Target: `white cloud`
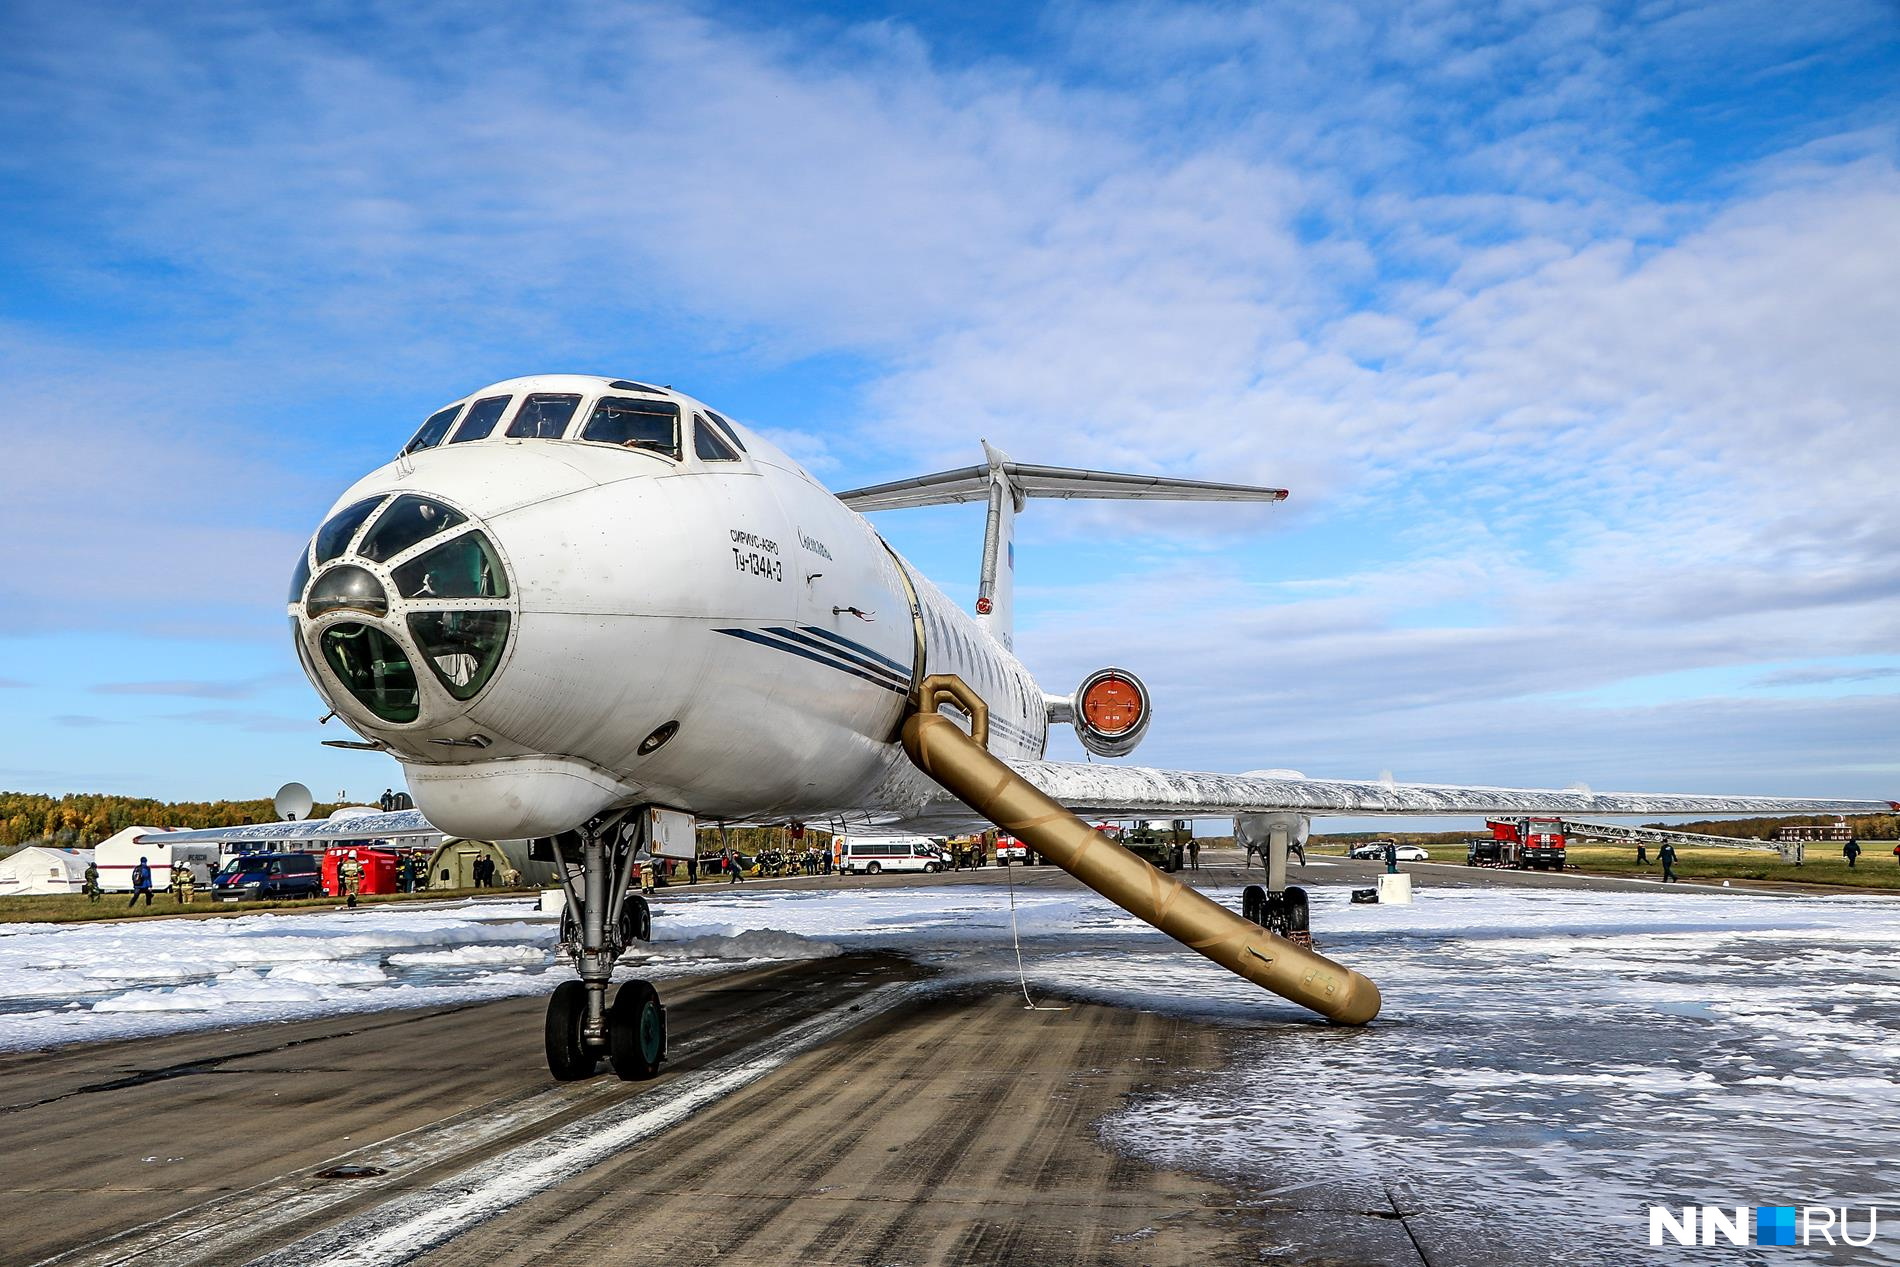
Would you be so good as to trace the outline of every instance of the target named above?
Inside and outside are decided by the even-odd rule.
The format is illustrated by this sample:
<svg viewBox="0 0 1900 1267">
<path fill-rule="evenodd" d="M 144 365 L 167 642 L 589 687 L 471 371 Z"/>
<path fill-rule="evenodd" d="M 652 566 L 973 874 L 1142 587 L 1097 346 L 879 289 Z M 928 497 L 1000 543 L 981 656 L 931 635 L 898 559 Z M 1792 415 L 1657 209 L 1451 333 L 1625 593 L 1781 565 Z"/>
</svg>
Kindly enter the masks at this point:
<svg viewBox="0 0 1900 1267">
<path fill-rule="evenodd" d="M 214 347 L 173 356 L 150 331 L 103 330 L 89 347 L 15 330 L 23 386 L 7 434 L 26 495 L 0 511 L 0 530 L 35 541 L 36 563 L 0 578 L 15 627 L 158 613 L 176 629 L 274 609 L 290 555 L 328 490 L 385 452 L 419 398 L 531 368 L 521 358 L 589 362 L 691 347 L 757 365 L 822 355 L 852 362 L 856 408 L 762 418 L 837 485 L 856 483 L 866 460 L 925 469 L 970 462 L 979 433 L 1024 458 L 1288 484 L 1296 497 L 1270 516 L 1036 508 L 1024 542 L 1057 550 L 1065 536 L 1139 535 L 1160 569 L 1121 585 L 1167 596 L 1149 611 L 1052 636 L 1104 595 L 1051 591 L 1024 552 L 1025 648 L 1059 674 L 1151 654 L 1212 749 L 1354 716 L 1444 743 L 1481 703 L 1697 668 L 1890 652 L 1900 619 L 1900 513 L 1880 487 L 1899 454 L 1900 186 L 1893 131 L 1859 112 L 1802 120 L 1780 153 L 1701 173 L 1663 113 L 1676 86 L 1707 87 L 1722 110 L 1746 108 L 1732 68 L 1771 78 L 1879 21 L 1879 9 L 1653 5 L 1626 19 L 1581 6 L 1478 6 L 1065 6 L 1044 17 L 1057 61 L 947 64 L 920 34 L 892 23 L 756 34 L 665 5 L 490 13 L 444 37 L 435 9 L 384 11 L 374 40 L 340 40 L 292 20 L 33 16 L 4 69 L 5 118 L 72 187 L 66 280 L 81 300 L 189 329 Z M 1344 575 L 1317 591 L 1219 563 L 1221 542 L 1239 533 L 1278 563 L 1278 533 L 1326 549 Z M 270 407 L 288 399 L 395 412 L 382 447 L 284 434 Z"/>
</svg>

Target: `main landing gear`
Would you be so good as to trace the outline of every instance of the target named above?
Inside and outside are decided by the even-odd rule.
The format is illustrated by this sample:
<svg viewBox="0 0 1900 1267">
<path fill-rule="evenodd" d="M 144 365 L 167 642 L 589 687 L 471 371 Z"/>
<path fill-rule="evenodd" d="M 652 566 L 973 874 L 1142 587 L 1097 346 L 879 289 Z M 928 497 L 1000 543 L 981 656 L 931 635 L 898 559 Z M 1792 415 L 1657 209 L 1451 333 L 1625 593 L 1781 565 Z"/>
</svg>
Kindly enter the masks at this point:
<svg viewBox="0 0 1900 1267">
<path fill-rule="evenodd" d="M 1244 889 L 1242 897 L 1242 914 L 1245 919 L 1310 949 L 1312 944 L 1308 898 L 1305 890 L 1297 886 L 1291 886 L 1278 893 L 1271 892 L 1259 885 L 1249 885 Z"/>
<path fill-rule="evenodd" d="M 655 1077 L 666 1054 L 666 1011 L 651 983 L 639 979 L 622 984 L 609 1005 L 608 992 L 617 959 L 636 941 L 651 940 L 651 912 L 645 899 L 631 890 L 636 856 L 644 846 L 645 814 L 636 810 L 603 817 L 547 841 L 568 901 L 561 921 L 560 950 L 573 958 L 580 980 L 561 983 L 549 1001 L 545 1030 L 547 1065 L 556 1080 L 575 1081 L 594 1076 L 604 1056 L 618 1077 L 632 1081 Z"/>
</svg>

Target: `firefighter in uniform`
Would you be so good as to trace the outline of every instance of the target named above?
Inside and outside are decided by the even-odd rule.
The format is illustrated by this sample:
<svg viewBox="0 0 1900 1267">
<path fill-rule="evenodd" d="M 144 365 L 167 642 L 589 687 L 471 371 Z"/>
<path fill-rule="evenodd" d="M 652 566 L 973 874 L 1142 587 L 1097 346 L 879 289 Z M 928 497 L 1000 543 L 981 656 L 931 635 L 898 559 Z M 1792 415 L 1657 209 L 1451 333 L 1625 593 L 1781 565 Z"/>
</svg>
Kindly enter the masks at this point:
<svg viewBox="0 0 1900 1267">
<path fill-rule="evenodd" d="M 103 890 L 100 881 L 99 869 L 95 863 L 89 861 L 84 874 L 84 892 L 91 901 L 96 902 L 102 900 Z"/>
<path fill-rule="evenodd" d="M 338 874 L 346 899 L 346 905 L 353 908 L 357 905 L 362 881 L 363 867 L 355 851 L 351 849 L 339 863 Z"/>
<path fill-rule="evenodd" d="M 195 894 L 195 876 L 190 863 L 174 864 L 172 871 L 172 885 L 178 902 L 188 905 L 193 903 Z"/>
<path fill-rule="evenodd" d="M 185 878 L 189 872 L 187 866 L 173 865 L 170 870 L 168 887 L 174 899 L 175 904 L 183 904 L 186 900 L 184 893 Z"/>
<path fill-rule="evenodd" d="M 642 893 L 647 894 L 655 894 L 657 887 L 657 869 L 655 860 L 650 855 L 640 863 L 640 878 Z"/>
</svg>

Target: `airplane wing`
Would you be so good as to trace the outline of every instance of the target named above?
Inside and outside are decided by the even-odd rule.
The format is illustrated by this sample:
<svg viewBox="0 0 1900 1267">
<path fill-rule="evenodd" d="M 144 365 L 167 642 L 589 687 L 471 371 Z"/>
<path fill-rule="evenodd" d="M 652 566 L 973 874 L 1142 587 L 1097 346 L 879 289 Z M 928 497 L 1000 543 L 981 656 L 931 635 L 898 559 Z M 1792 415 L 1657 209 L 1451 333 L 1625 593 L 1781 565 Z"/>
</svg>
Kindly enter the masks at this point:
<svg viewBox="0 0 1900 1267">
<path fill-rule="evenodd" d="M 1022 762 L 1011 766 L 1046 794 L 1083 817 L 1227 817 L 1244 813 L 1287 811 L 1317 815 L 1455 815 L 1575 813 L 1615 816 L 1758 814 L 1885 814 L 1900 811 L 1900 803 L 1876 800 L 1544 790 L 1188 772 L 1082 763 Z"/>
<path fill-rule="evenodd" d="M 167 844 L 214 842 L 308 842 L 435 837 L 445 835 L 416 809 L 386 813 L 372 813 L 337 819 L 318 819 L 179 831 L 156 832 L 139 840 Z"/>
</svg>

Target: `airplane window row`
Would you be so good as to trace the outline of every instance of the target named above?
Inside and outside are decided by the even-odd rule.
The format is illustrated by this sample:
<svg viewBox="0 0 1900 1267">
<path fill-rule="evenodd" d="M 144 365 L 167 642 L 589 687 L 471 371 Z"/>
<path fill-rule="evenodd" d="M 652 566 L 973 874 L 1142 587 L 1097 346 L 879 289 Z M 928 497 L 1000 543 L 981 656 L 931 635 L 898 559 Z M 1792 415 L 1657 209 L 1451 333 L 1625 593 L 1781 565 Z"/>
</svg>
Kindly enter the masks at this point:
<svg viewBox="0 0 1900 1267">
<path fill-rule="evenodd" d="M 1032 733 L 1037 725 L 1036 719 L 1041 707 L 1040 696 L 1031 691 L 1028 680 L 1016 673 L 998 674 L 987 657 L 980 656 L 970 635 L 956 626 L 932 604 L 926 602 L 923 607 L 927 641 L 932 649 L 930 672 L 958 671 L 986 698 L 993 698 L 1000 693 L 1012 699 L 1023 715 L 1031 719 Z"/>
<path fill-rule="evenodd" d="M 597 400 L 573 439 L 651 452 L 678 462 L 683 456 L 681 408 L 674 401 L 626 396 L 602 396 Z M 405 456 L 431 447 L 489 439 L 515 399 L 505 395 L 482 398 L 466 406 L 453 405 L 430 416 L 402 451 Z M 530 393 L 523 397 L 504 433 L 510 439 L 565 439 L 584 398 L 574 393 Z M 746 448 L 729 422 L 717 413 L 708 411 L 693 416 L 693 451 L 701 461 L 738 461 Z M 655 392 L 652 388 L 618 379 L 611 386 L 621 390 Z"/>
</svg>

